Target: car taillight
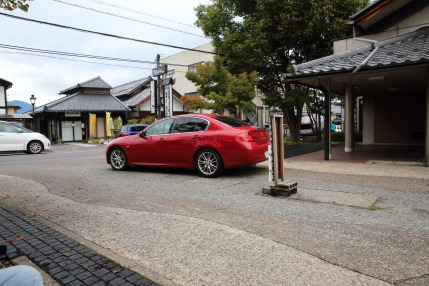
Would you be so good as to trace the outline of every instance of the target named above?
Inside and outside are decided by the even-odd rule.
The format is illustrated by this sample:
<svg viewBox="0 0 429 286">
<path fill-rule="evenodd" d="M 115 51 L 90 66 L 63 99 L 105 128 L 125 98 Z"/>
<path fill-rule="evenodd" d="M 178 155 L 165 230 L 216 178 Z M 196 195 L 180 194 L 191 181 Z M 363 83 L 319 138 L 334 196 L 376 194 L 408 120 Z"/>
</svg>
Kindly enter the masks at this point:
<svg viewBox="0 0 429 286">
<path fill-rule="evenodd" d="M 253 137 L 246 132 L 247 133 L 243 133 L 235 137 L 238 139 L 244 142 L 254 142 L 254 140 L 255 142 L 254 137 Z"/>
<path fill-rule="evenodd" d="M 130 134 L 127 132 L 122 133 L 123 136 L 128 136 Z"/>
</svg>

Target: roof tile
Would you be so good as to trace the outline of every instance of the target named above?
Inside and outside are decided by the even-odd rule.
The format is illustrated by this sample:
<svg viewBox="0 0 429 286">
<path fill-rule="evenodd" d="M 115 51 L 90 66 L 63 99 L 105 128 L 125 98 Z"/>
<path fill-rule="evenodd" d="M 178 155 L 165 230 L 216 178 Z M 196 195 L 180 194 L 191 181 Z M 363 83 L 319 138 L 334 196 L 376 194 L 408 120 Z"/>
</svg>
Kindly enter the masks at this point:
<svg viewBox="0 0 429 286">
<path fill-rule="evenodd" d="M 428 62 L 429 58 L 429 27 L 425 27 L 410 33 L 406 34 L 386 40 L 377 43 L 378 49 L 362 69 L 363 70 L 371 68 L 384 67 L 392 67 L 412 63 Z M 309 75 L 314 75 L 322 73 L 333 73 L 341 71 L 352 71 L 369 56 L 373 49 L 371 46 L 365 46 L 357 49 L 338 54 L 333 55 L 298 65 L 293 66 L 293 73 L 286 76 L 290 78 Z"/>
</svg>

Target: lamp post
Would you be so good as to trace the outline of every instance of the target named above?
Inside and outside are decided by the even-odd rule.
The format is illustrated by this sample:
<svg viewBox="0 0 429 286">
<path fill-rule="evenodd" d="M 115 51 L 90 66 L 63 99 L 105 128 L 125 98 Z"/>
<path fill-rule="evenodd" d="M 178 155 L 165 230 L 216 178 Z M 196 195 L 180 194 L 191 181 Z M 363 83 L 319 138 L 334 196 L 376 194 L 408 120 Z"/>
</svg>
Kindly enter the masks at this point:
<svg viewBox="0 0 429 286">
<path fill-rule="evenodd" d="M 34 113 L 34 108 L 36 100 L 36 97 L 33 95 L 31 95 L 30 100 L 31 105 L 32 103 L 32 108 L 33 124 L 33 128 L 32 128 L 34 132 L 35 127 L 34 129 L 35 122 Z"/>
</svg>

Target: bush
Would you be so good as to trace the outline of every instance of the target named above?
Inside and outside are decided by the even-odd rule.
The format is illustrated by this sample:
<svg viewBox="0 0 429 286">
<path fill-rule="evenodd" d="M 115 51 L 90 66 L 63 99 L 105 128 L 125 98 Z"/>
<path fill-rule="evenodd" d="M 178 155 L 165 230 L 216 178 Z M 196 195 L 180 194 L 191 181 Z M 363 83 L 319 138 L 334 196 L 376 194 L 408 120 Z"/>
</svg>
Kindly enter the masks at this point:
<svg viewBox="0 0 429 286">
<path fill-rule="evenodd" d="M 138 118 L 128 119 L 126 124 L 151 124 L 155 121 L 156 117 L 152 116 L 148 116 L 140 119 Z"/>
<path fill-rule="evenodd" d="M 345 142 L 345 132 L 332 132 L 331 135 L 331 141 L 338 142 Z M 357 142 L 362 142 L 362 132 L 355 132 L 353 136 L 354 141 Z"/>
<path fill-rule="evenodd" d="M 156 118 L 155 116 L 147 116 L 149 117 L 145 117 L 141 119 L 139 123 L 142 124 L 153 124 L 151 123 L 155 122 Z"/>
</svg>

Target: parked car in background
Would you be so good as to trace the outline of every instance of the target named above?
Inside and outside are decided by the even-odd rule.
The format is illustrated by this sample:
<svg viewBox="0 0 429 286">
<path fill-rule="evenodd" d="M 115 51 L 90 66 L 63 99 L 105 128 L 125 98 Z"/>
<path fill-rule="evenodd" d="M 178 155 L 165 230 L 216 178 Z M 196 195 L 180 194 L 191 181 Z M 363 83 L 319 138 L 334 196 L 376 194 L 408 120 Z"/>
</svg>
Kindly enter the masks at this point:
<svg viewBox="0 0 429 286">
<path fill-rule="evenodd" d="M 49 139 L 45 136 L 41 134 L 16 125 L 16 124 L 4 121 L 0 121 L 0 152 L 13 151 L 23 151 L 32 154 L 37 154 L 47 149 L 51 149 L 51 143 Z"/>
<path fill-rule="evenodd" d="M 118 134 L 118 137 L 120 137 L 132 135 L 138 134 L 141 131 L 145 129 L 148 125 L 142 124 L 129 124 L 123 126 Z"/>
<path fill-rule="evenodd" d="M 165 118 L 154 123 L 139 134 L 118 138 L 109 143 L 106 149 L 106 156 L 107 162 L 115 170 L 123 170 L 130 166 L 154 166 L 196 169 L 202 177 L 215 177 L 219 175 L 226 169 L 252 165 L 266 160 L 266 152 L 270 143 L 269 136 L 265 128 L 255 127 L 237 119 L 225 116 L 212 114 L 208 115 L 197 114 L 181 115 Z"/>
</svg>

